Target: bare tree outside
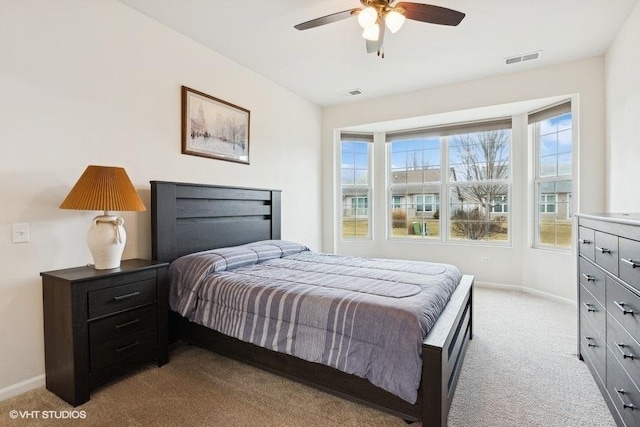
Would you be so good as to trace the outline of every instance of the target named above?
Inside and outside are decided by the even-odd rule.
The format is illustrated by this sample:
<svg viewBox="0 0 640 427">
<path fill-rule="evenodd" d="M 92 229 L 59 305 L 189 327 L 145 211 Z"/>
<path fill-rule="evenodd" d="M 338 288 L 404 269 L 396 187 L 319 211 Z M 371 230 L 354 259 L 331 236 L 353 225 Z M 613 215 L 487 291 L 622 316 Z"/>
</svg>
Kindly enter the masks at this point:
<svg viewBox="0 0 640 427">
<path fill-rule="evenodd" d="M 450 195 L 451 207 L 451 228 L 453 235 L 472 240 L 499 239 L 501 234 L 506 235 L 507 218 L 504 214 L 507 208 L 508 185 L 504 182 L 509 179 L 509 164 L 511 137 L 511 130 L 493 130 L 453 136 L 450 141 L 451 175 L 450 179 L 453 184 Z"/>
</svg>

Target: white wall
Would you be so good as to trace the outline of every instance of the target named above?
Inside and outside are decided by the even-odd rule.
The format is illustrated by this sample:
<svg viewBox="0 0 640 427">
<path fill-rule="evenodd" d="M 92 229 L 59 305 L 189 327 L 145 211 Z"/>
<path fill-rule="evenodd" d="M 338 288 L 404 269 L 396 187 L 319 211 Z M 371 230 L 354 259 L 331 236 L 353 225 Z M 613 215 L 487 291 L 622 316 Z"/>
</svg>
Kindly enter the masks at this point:
<svg viewBox="0 0 640 427">
<path fill-rule="evenodd" d="M 283 189 L 283 238 L 301 241 L 318 250 L 321 243 L 320 147 L 321 109 L 309 102 L 114 0 L 69 0 L 41 1 L 3 0 L 0 21 L 0 204 L 0 400 L 22 389 L 41 382 L 44 371 L 41 288 L 39 272 L 90 263 L 91 259 L 85 240 L 90 221 L 96 212 L 58 210 L 58 206 L 88 164 L 124 166 L 149 210 L 150 179 Z M 251 110 L 250 166 L 180 154 L 180 85 L 191 87 Z M 128 242 L 123 258 L 150 257 L 150 213 L 124 213 Z M 11 223 L 28 222 L 31 228 L 31 243 L 11 244 Z"/>
<path fill-rule="evenodd" d="M 569 299 L 575 299 L 575 254 L 529 249 L 529 237 L 526 232 L 527 212 L 515 210 L 517 205 L 526 202 L 526 176 L 520 178 L 521 182 L 514 181 L 512 247 L 505 247 L 415 242 L 387 241 L 383 233 L 376 233 L 373 240 L 364 242 L 341 242 L 336 236 L 335 156 L 334 131 L 341 128 L 420 116 L 425 116 L 566 95 L 576 97 L 578 104 L 576 112 L 579 128 L 575 130 L 579 137 L 579 145 L 576 149 L 577 164 L 575 174 L 581 189 L 576 198 L 576 212 L 603 211 L 605 197 L 604 174 L 605 100 L 604 83 L 604 58 L 598 57 L 559 65 L 508 74 L 383 98 L 371 101 L 363 101 L 324 109 L 322 131 L 323 177 L 323 250 L 341 253 L 368 256 L 419 259 L 452 263 L 459 266 L 464 273 L 474 274 L 479 282 L 527 287 L 531 289 Z M 384 228 L 384 216 L 380 213 L 375 221 L 379 230 Z M 491 263 L 481 263 L 480 257 L 491 257 Z M 527 148 L 514 146 L 514 152 Z M 526 169 L 526 163 L 513 166 Z M 381 150 L 378 160 L 385 154 Z"/>
<path fill-rule="evenodd" d="M 607 128 L 607 209 L 611 212 L 640 212 L 640 170 L 638 164 L 640 154 L 640 3 L 638 3 L 606 54 Z"/>
</svg>

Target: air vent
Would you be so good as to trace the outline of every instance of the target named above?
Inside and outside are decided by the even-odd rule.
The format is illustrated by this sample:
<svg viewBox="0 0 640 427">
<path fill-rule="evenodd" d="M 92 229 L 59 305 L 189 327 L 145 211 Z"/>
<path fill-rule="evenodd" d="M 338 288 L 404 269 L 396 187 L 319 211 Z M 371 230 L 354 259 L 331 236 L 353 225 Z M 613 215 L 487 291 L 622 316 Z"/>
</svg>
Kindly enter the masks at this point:
<svg viewBox="0 0 640 427">
<path fill-rule="evenodd" d="M 362 93 L 363 92 L 359 89 L 353 89 L 339 94 L 340 97 L 347 97 L 361 95 Z"/>
<path fill-rule="evenodd" d="M 534 60 L 536 60 L 540 58 L 542 54 L 542 51 L 535 51 L 537 52 L 533 52 L 515 56 L 505 58 L 504 60 L 506 65 L 507 65 Z"/>
</svg>

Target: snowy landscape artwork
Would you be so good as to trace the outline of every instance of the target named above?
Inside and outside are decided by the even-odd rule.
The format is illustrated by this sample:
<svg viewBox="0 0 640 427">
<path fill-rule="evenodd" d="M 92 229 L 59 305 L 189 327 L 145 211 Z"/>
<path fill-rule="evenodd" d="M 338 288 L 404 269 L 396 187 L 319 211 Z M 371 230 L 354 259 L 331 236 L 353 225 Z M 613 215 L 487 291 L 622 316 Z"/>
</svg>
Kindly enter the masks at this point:
<svg viewBox="0 0 640 427">
<path fill-rule="evenodd" d="M 249 127 L 250 111 L 189 88 L 182 86 L 182 153 L 187 154 L 249 164 Z"/>
</svg>

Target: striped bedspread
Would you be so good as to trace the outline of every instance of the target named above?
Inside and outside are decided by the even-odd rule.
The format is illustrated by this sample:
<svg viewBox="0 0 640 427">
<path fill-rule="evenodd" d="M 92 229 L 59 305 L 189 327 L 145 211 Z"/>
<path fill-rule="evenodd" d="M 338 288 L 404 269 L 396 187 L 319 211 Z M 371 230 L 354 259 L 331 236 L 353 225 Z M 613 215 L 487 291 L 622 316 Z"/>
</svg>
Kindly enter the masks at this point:
<svg viewBox="0 0 640 427">
<path fill-rule="evenodd" d="M 421 344 L 459 282 L 461 274 L 455 266 L 412 261 L 355 258 L 312 252 L 302 245 L 283 241 L 263 241 L 237 247 L 219 249 L 185 256 L 173 262 L 170 267 L 172 309 L 194 322 L 247 342 L 309 361 L 324 364 L 361 377 L 411 403 L 415 403 L 421 375 Z"/>
</svg>

